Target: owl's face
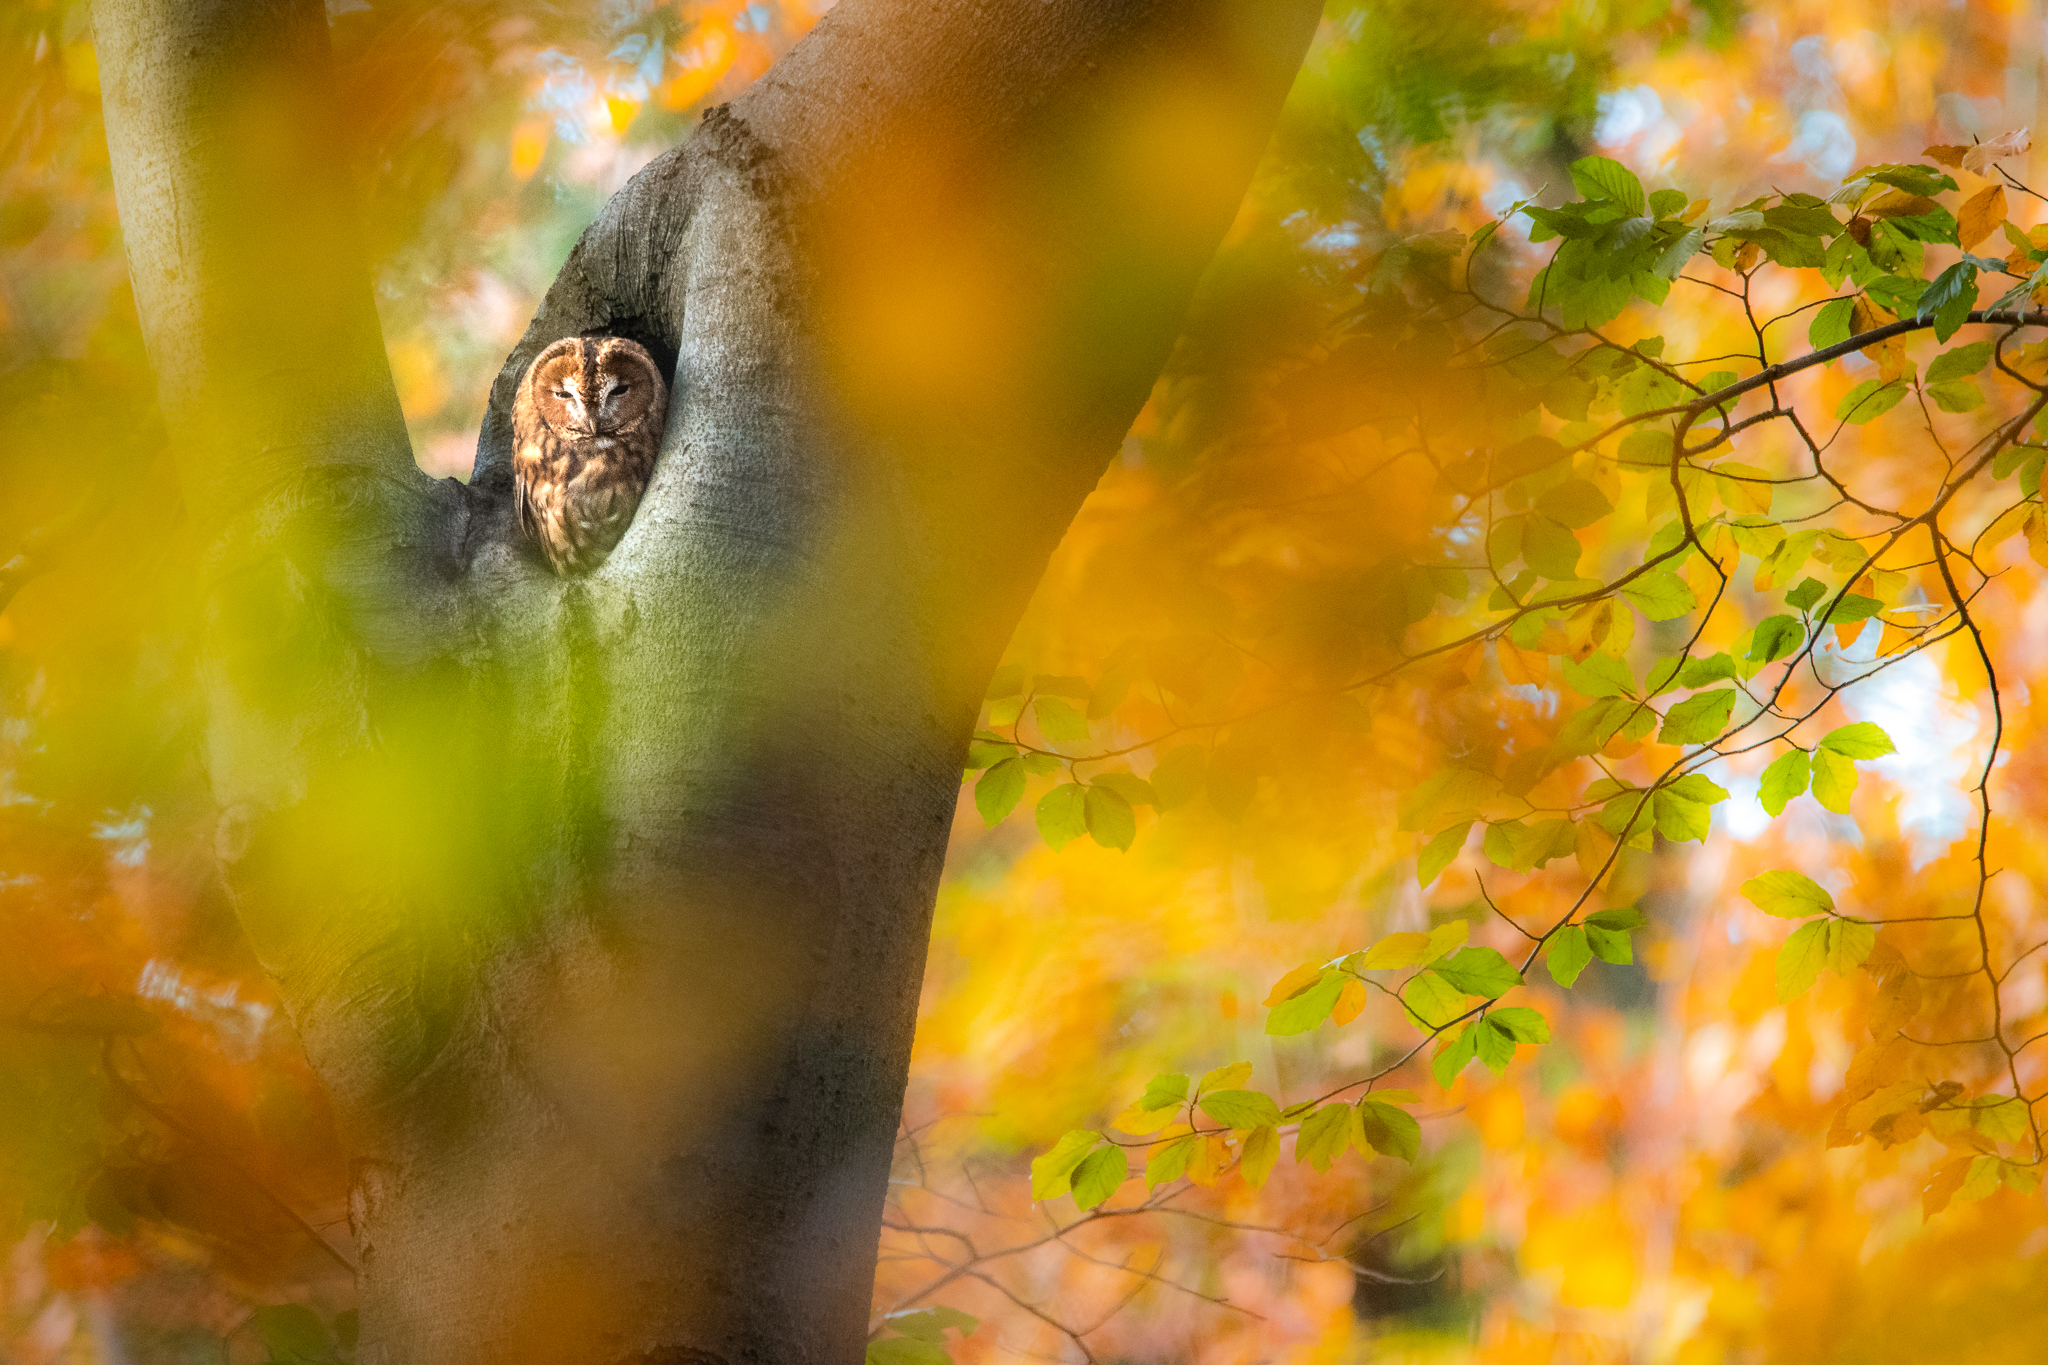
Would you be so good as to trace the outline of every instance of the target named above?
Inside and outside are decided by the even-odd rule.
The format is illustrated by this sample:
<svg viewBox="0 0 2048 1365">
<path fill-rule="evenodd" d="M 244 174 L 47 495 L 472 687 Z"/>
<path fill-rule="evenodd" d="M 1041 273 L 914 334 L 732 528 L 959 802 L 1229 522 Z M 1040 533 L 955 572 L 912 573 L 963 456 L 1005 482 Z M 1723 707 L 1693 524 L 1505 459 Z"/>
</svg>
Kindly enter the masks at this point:
<svg viewBox="0 0 2048 1365">
<path fill-rule="evenodd" d="M 662 409 L 665 385 L 650 355 L 638 344 L 620 337 L 566 338 L 551 345 L 534 363 L 528 378 L 535 409 L 549 428 L 573 438 L 613 437 L 636 431 L 652 412 Z"/>
</svg>

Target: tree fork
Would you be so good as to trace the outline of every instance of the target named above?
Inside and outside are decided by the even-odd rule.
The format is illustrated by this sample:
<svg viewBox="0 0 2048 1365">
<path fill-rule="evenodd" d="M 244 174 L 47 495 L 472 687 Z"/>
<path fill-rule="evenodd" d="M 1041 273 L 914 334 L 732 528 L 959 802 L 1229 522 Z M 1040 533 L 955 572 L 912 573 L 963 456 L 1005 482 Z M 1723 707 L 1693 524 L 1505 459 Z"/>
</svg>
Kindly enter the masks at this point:
<svg viewBox="0 0 2048 1365">
<path fill-rule="evenodd" d="M 413 467 L 379 337 L 338 143 L 319 0 L 99 0 L 94 11 L 117 189 L 139 304 L 187 494 L 211 546 L 203 607 L 208 769 L 222 810 L 218 848 L 240 914 L 335 1104 L 351 1159 L 366 1363 L 841 1361 L 859 1357 L 933 902 L 965 745 L 988 674 L 1051 551 L 1163 364 L 1198 275 L 1229 223 L 1319 14 L 1307 0 L 845 0 L 752 89 L 622 189 L 578 246 L 497 383 L 471 484 L 431 483 Z M 619 551 L 588 579 L 557 581 L 517 538 L 506 475 L 509 387 L 541 346 L 586 329 L 631 334 L 675 365 L 670 418 L 655 479 Z"/>
</svg>

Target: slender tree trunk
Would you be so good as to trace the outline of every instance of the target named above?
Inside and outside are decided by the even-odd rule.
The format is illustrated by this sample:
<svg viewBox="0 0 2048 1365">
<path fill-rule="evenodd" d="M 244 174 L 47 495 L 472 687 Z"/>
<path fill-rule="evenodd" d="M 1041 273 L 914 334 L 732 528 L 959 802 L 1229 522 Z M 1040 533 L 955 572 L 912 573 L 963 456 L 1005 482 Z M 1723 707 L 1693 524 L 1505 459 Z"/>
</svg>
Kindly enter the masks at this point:
<svg viewBox="0 0 2048 1365">
<path fill-rule="evenodd" d="M 978 695 L 1049 553 L 1147 394 L 1204 263 L 1228 225 L 1318 15 L 1308 0 L 845 0 L 766 77 L 622 190 L 579 245 L 496 385 L 472 483 L 430 483 L 413 468 L 377 331 L 335 141 L 320 0 L 98 0 L 95 14 L 117 188 L 141 313 L 189 493 L 211 547 L 204 608 L 209 767 L 221 810 L 218 851 L 247 928 L 336 1104 L 350 1149 L 367 1365 L 491 1362 L 853 1362 L 865 1337 L 880 1208 L 898 1120 L 935 889 Z M 510 511 L 508 397 L 528 358 L 555 338 L 589 330 L 636 336 L 675 369 L 670 418 L 655 479 L 621 548 L 588 579 L 557 581 L 518 536 Z"/>
</svg>

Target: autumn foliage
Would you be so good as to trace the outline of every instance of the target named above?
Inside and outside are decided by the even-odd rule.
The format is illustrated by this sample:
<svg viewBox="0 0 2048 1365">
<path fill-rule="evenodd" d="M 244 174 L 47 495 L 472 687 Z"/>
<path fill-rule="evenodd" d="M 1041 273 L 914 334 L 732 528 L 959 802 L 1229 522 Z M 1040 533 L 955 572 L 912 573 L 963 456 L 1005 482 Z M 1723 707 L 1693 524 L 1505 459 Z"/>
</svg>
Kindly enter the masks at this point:
<svg viewBox="0 0 2048 1365">
<path fill-rule="evenodd" d="M 872 1359 L 1671 1361 L 2032 1359 L 2043 1328 L 2042 1101 L 2048 1088 L 2048 915 L 2039 907 L 2048 762 L 2033 699 L 2048 561 L 2048 223 L 2021 66 L 2040 63 L 2016 11 L 1905 5 L 1423 5 L 1333 6 L 1270 157 L 1150 402 L 1055 558 L 990 692 L 965 772 L 877 1281 Z M 82 13 L 45 0 L 0 17 L 13 132 L 0 182 L 0 415 L 11 496 L 1 509 L 0 840 L 0 1205 L 7 1360 L 346 1361 L 352 1354 L 345 1183 L 330 1119 L 210 871 L 211 821 L 194 747 L 184 545 L 119 257 Z M 364 102 L 360 166 L 391 282 L 386 336 L 423 466 L 465 472 L 488 381 L 568 242 L 625 174 L 758 73 L 816 17 L 806 5 L 451 6 L 329 5 L 343 78 Z"/>
</svg>

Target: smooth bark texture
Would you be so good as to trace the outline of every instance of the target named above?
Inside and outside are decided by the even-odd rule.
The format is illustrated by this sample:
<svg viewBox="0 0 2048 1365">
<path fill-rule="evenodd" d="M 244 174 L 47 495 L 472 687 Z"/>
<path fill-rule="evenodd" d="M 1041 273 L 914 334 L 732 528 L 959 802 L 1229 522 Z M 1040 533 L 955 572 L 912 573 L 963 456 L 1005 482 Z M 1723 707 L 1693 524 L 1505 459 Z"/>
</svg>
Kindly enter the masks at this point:
<svg viewBox="0 0 2048 1365">
<path fill-rule="evenodd" d="M 219 851 L 248 929 L 342 1115 L 352 1156 L 366 1365 L 502 1362 L 853 1362 L 865 1337 L 880 1208 L 901 1103 L 934 893 L 980 690 L 1052 548 L 1146 396 L 1205 262 L 1228 225 L 1319 13 L 1306 0 L 845 0 L 757 86 L 633 180 L 581 242 L 496 385 L 472 484 L 430 483 L 411 468 L 326 132 L 325 31 L 318 0 L 100 0 L 96 20 L 121 209 L 147 334 L 193 498 L 218 525 L 208 598 L 209 761 L 222 813 Z M 556 338 L 587 330 L 635 336 L 675 369 L 670 418 L 655 481 L 619 551 L 587 580 L 553 579 L 511 521 L 509 391 L 530 357 Z"/>
</svg>

